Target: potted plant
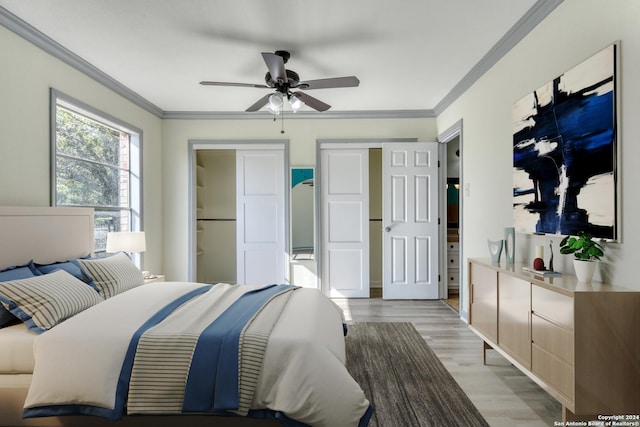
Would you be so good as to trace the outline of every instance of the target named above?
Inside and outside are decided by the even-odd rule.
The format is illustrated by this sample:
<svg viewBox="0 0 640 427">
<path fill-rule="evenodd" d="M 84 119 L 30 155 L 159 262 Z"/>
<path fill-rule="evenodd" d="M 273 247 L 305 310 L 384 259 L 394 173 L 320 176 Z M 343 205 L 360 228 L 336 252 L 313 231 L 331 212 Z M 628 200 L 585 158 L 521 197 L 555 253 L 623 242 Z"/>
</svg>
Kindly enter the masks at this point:
<svg viewBox="0 0 640 427">
<path fill-rule="evenodd" d="M 580 231 L 577 236 L 566 236 L 560 243 L 560 252 L 563 254 L 574 254 L 574 268 L 579 282 L 590 283 L 595 270 L 596 263 L 604 254 L 604 249 L 598 242 L 593 240 L 593 236 L 585 231 Z"/>
</svg>

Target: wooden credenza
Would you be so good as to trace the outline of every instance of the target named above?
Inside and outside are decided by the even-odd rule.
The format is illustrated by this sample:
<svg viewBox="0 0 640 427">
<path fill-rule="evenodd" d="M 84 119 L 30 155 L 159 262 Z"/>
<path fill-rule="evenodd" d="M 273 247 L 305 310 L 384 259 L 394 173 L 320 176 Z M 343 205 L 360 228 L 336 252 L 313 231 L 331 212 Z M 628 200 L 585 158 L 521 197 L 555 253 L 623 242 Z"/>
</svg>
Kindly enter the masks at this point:
<svg viewBox="0 0 640 427">
<path fill-rule="evenodd" d="M 524 272 L 520 263 L 510 266 L 490 264 L 490 260 L 470 259 L 469 267 L 470 327 L 484 342 L 485 349 L 494 348 L 563 405 L 563 419 L 595 419 L 599 415 L 639 414 L 640 410 L 640 292 L 601 283 L 583 284 L 571 275 L 546 278 Z"/>
</svg>

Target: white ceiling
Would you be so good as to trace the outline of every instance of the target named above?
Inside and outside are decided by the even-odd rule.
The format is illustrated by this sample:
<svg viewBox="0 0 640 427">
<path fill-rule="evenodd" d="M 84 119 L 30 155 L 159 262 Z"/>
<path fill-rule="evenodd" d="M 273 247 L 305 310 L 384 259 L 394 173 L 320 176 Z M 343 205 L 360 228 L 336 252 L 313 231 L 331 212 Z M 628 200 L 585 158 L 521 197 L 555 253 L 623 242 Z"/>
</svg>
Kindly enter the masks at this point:
<svg viewBox="0 0 640 427">
<path fill-rule="evenodd" d="M 164 112 L 241 112 L 267 93 L 268 89 L 200 86 L 198 81 L 209 80 L 263 84 L 266 67 L 260 53 L 286 49 L 292 53 L 286 68 L 294 70 L 305 80 L 354 75 L 360 79 L 360 87 L 308 91 L 314 96 L 333 106 L 330 111 L 381 111 L 414 110 L 435 111 L 471 76 L 477 78 L 488 60 L 494 62 L 525 34 L 558 4 L 556 0 L 282 0 L 0 0 L 4 15 L 14 15 L 27 23 Z"/>
</svg>

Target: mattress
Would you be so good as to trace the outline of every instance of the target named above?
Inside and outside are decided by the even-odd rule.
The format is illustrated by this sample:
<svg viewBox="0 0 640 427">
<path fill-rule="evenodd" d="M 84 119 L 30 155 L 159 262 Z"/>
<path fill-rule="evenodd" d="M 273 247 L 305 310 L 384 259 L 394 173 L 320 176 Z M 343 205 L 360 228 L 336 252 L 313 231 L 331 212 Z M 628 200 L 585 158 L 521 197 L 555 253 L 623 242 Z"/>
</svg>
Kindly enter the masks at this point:
<svg viewBox="0 0 640 427">
<path fill-rule="evenodd" d="M 20 323 L 0 329 L 0 374 L 7 374 L 5 373 L 16 374 L 25 373 L 29 374 L 33 372 L 34 363 L 33 348 L 33 341 L 38 335 L 36 332 L 28 330 L 24 323 Z"/>
</svg>

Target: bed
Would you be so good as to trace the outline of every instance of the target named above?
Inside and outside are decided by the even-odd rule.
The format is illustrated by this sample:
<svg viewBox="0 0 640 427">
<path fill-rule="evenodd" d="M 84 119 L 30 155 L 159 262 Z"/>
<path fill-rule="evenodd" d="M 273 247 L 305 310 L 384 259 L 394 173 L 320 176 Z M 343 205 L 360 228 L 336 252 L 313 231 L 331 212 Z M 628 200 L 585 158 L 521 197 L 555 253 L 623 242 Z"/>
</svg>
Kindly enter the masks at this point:
<svg viewBox="0 0 640 427">
<path fill-rule="evenodd" d="M 146 426 L 181 425 L 190 426 L 305 426 L 367 426 L 373 410 L 358 384 L 351 377 L 345 368 L 344 329 L 342 314 L 336 305 L 317 291 L 284 285 L 246 286 L 176 282 L 144 283 L 139 272 L 123 253 L 104 259 L 90 258 L 93 246 L 93 210 L 80 208 L 0 207 L 0 271 L 0 300 L 3 304 L 0 320 L 9 311 L 20 318 L 0 327 L 0 426 L 74 426 L 89 425 Z M 41 293 L 38 308 L 31 307 L 34 289 Z M 15 268 L 35 271 L 34 276 L 20 277 Z"/>
</svg>

